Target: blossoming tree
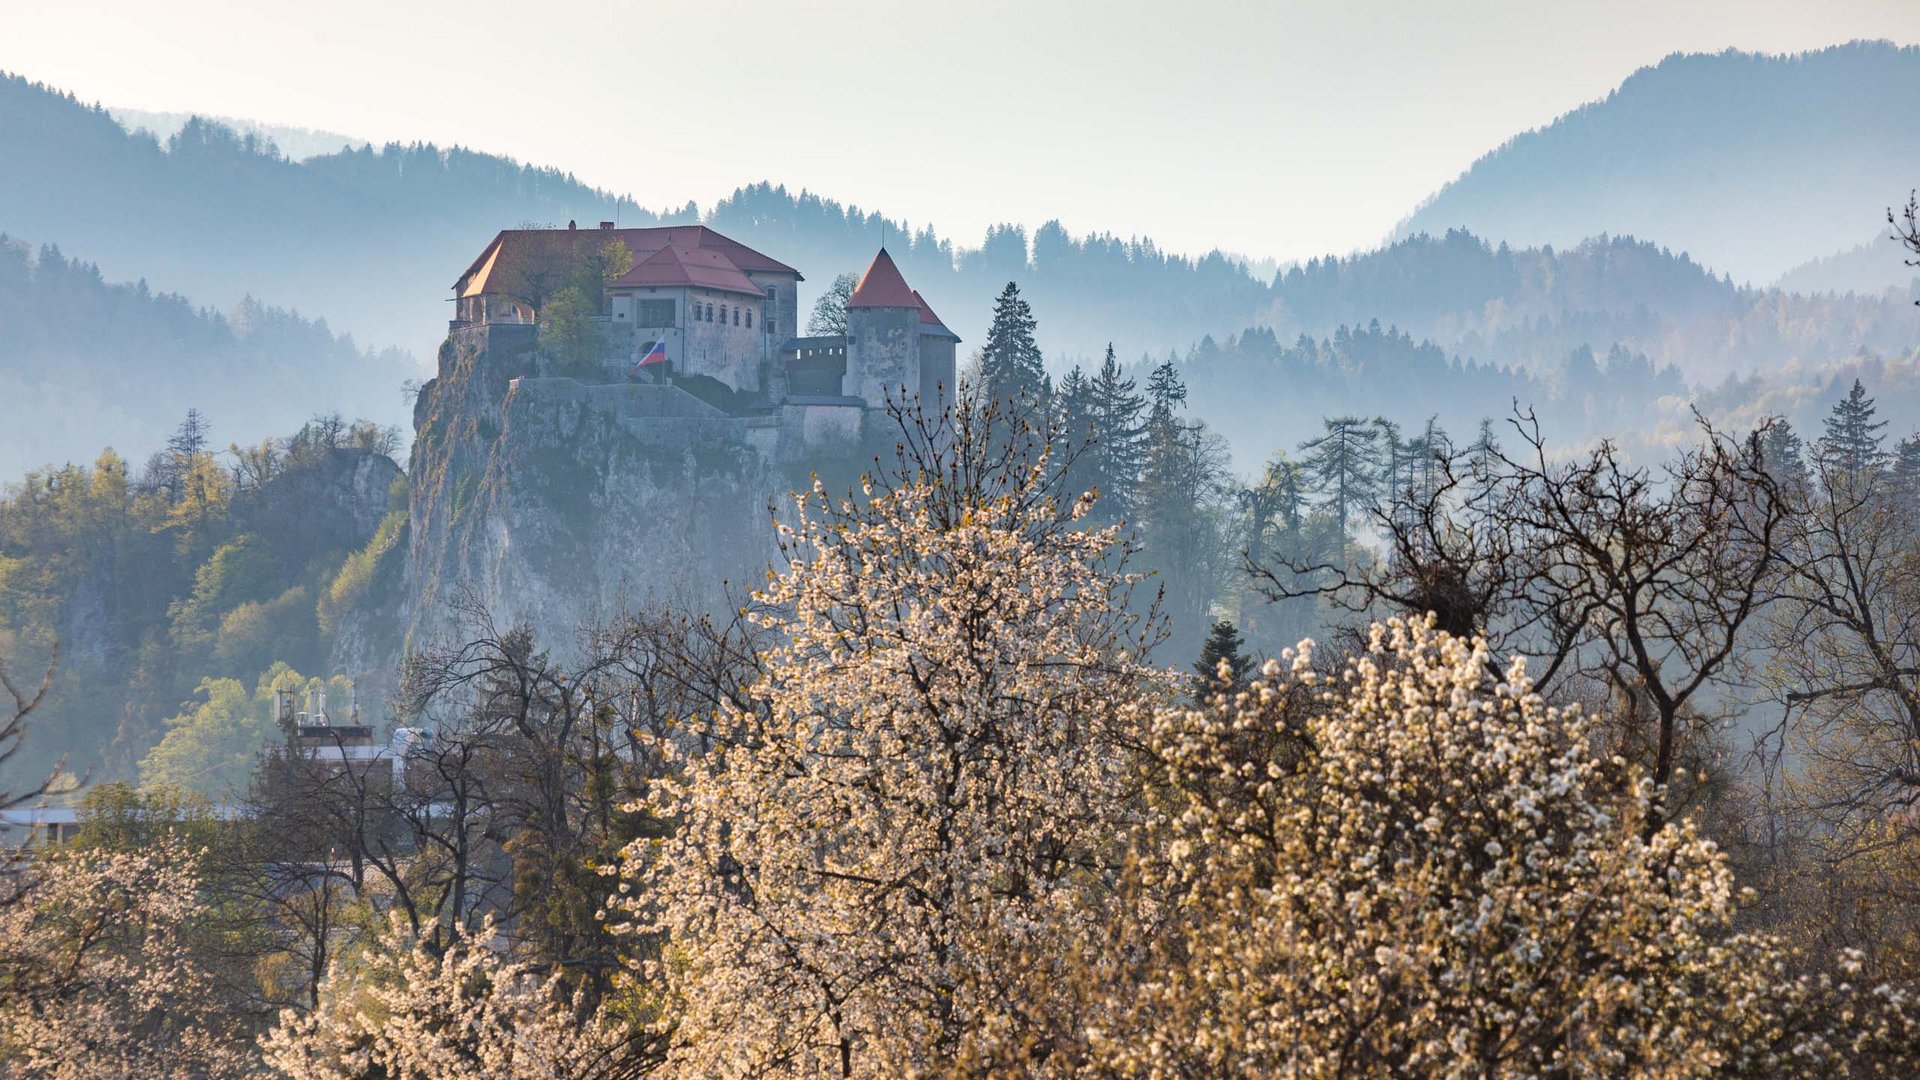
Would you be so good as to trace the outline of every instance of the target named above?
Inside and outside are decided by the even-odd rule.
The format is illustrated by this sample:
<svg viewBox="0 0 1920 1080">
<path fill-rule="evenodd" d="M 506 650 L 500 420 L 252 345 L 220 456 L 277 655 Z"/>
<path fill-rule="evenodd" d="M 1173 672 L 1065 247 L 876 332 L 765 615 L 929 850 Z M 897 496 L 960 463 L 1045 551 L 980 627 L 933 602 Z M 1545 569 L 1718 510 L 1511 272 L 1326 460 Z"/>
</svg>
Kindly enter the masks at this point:
<svg viewBox="0 0 1920 1080">
<path fill-rule="evenodd" d="M 898 469 L 865 482 L 862 495 L 836 501 L 818 483 L 780 530 L 790 564 L 756 596 L 754 616 L 776 634 L 745 706 L 727 706 L 698 730 L 716 743 L 707 753 L 683 755 L 677 780 L 659 785 L 648 809 L 679 824 L 673 836 L 628 847 L 629 914 L 666 944 L 646 970 L 665 989 L 674 1030 L 672 1064 L 687 1076 L 898 1076 L 938 1070 L 988 1033 L 1020 1028 L 1024 1019 L 1006 1011 L 1019 985 L 1046 978 L 1067 956 L 1053 928 L 1096 918 L 1113 876 L 1119 830 L 1134 791 L 1123 743 L 1132 702 L 1161 683 L 1140 661 L 1156 620 L 1130 614 L 1126 546 L 1116 529 L 1083 527 L 1088 500 L 1061 503 L 1052 431 L 1014 430 L 995 406 L 963 401 L 947 420 L 902 410 Z"/>
<path fill-rule="evenodd" d="M 1332 679 L 1314 673 L 1309 644 L 1242 693 L 1158 715 L 1148 741 L 1168 798 L 1141 834 L 1131 925 L 1082 972 L 1081 1030 L 1060 1041 L 1077 1047 L 1049 1072 L 1133 1076 L 1727 1076 L 1911 1075 L 1916 1047 L 1912 1003 L 1901 994 L 1793 972 L 1796 958 L 1775 940 L 1733 932 L 1738 891 L 1724 855 L 1683 820 L 1645 830 L 1655 792 L 1620 760 L 1597 757 L 1588 718 L 1543 704 L 1517 662 L 1493 685 L 1486 644 L 1434 632 L 1430 619 L 1374 626 L 1368 647 Z M 1842 957 L 1841 980 L 1858 976 L 1858 957 Z"/>
</svg>

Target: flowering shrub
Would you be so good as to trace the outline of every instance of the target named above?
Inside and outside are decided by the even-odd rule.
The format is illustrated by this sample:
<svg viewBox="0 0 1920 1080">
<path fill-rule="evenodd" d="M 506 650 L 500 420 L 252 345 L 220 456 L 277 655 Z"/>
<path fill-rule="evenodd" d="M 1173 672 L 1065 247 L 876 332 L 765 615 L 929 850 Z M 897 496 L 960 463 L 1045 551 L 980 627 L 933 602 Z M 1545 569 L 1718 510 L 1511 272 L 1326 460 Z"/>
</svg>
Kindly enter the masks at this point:
<svg viewBox="0 0 1920 1080">
<path fill-rule="evenodd" d="M 268 1065 L 290 1080 L 348 1080 L 375 1076 L 393 1080 L 576 1080 L 597 1075 L 620 1058 L 628 1040 L 618 1025 L 598 1015 L 578 1016 L 554 979 L 542 979 L 497 955 L 486 943 L 492 928 L 460 939 L 438 956 L 396 916 L 355 963 L 336 961 L 323 985 L 320 1007 L 306 1014 L 287 1009 L 262 1042 Z"/>
<path fill-rule="evenodd" d="M 1490 687 L 1485 644 L 1434 633 L 1429 622 L 1396 621 L 1373 627 L 1369 648 L 1333 680 L 1315 676 L 1308 643 L 1243 693 L 1196 710 L 1161 711 L 1148 741 L 1171 798 L 1143 837 L 1136 884 L 1135 927 L 1082 975 L 1087 1002 L 1075 1060 L 1055 1069 L 1100 1075 L 1373 1076 L 1750 1076 L 1909 1073 L 1916 1047 L 1911 1005 L 1904 995 L 1791 973 L 1792 956 L 1774 940 L 1732 932 L 1737 891 L 1725 857 L 1685 821 L 1648 827 L 1655 791 L 1616 762 L 1596 759 L 1586 718 L 1542 703 L 1517 662 Z M 1844 957 L 1842 979 L 1857 973 L 1857 958 Z"/>
<path fill-rule="evenodd" d="M 221 1012 L 215 981 L 188 940 L 191 923 L 204 914 L 194 851 L 170 833 L 138 850 L 47 849 L 25 870 L 31 890 L 0 910 L 0 1075 L 67 1080 L 108 1080 L 135 1076 L 217 1078 L 247 1075 L 253 1062 L 244 1032 Z"/>
</svg>

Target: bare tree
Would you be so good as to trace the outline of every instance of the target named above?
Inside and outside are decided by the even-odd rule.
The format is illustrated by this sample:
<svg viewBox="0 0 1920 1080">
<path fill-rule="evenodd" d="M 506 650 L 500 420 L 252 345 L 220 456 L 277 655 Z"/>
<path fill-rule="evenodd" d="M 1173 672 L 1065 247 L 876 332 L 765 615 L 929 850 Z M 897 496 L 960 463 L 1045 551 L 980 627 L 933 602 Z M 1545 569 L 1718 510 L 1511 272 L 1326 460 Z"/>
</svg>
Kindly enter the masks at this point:
<svg viewBox="0 0 1920 1080">
<path fill-rule="evenodd" d="M 1767 600 L 1790 507 L 1780 485 L 1764 466 L 1760 434 L 1737 441 L 1700 420 L 1702 443 L 1658 470 L 1630 464 L 1610 440 L 1569 461 L 1553 458 L 1532 412 L 1518 412 L 1513 424 L 1520 438 L 1517 453 L 1491 447 L 1467 463 L 1448 454 L 1429 493 L 1411 489 L 1373 513 L 1388 550 L 1383 559 L 1363 567 L 1249 565 L 1262 591 L 1275 600 L 1312 594 L 1353 612 L 1434 612 L 1441 627 L 1455 634 L 1485 633 L 1499 656 L 1524 655 L 1542 691 L 1573 694 L 1597 686 L 1611 695 L 1622 751 L 1643 762 L 1656 785 L 1672 783 L 1685 738 L 1711 685 L 1727 674 L 1743 633 Z"/>
<path fill-rule="evenodd" d="M 1920 257 L 1920 195 L 1910 193 L 1909 202 L 1899 210 L 1889 208 L 1887 218 L 1893 230 L 1891 239 L 1902 244 L 1910 253 Z M 1909 266 L 1920 267 L 1920 259 L 1908 259 L 1905 263 Z"/>
<path fill-rule="evenodd" d="M 4 688 L 10 700 L 9 714 L 0 724 L 0 772 L 16 756 L 26 733 L 28 716 L 42 705 L 53 687 L 59 659 L 59 650 L 56 644 L 37 686 L 29 692 L 15 683 L 4 662 L 0 660 L 0 688 Z M 0 809 L 13 808 L 42 797 L 72 789 L 60 780 L 60 765 L 56 765 L 48 777 L 31 788 L 18 791 L 0 789 Z"/>
</svg>

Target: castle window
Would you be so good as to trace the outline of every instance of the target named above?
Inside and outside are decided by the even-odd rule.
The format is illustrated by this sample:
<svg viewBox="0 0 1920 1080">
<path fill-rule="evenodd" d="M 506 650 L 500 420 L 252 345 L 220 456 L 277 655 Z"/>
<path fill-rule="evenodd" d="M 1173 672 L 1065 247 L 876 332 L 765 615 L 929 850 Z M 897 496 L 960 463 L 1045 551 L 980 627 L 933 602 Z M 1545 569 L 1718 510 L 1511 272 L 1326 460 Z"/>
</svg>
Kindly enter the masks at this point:
<svg viewBox="0 0 1920 1080">
<path fill-rule="evenodd" d="M 740 308 L 736 307 L 733 312 L 733 325 L 737 326 L 740 325 Z"/>
<path fill-rule="evenodd" d="M 706 304 L 704 311 L 704 321 L 711 323 L 714 317 L 714 309 L 712 304 Z"/>
<path fill-rule="evenodd" d="M 753 324 L 753 314 L 751 310 L 749 310 L 746 315 L 746 324 L 747 328 L 751 328 Z"/>
<path fill-rule="evenodd" d="M 719 322 L 723 325 L 725 325 L 727 321 L 728 311 L 726 305 L 722 304 L 719 309 Z"/>
<path fill-rule="evenodd" d="M 672 299 L 662 300 L 643 300 L 638 301 L 638 324 L 644 327 L 670 327 L 675 325 L 675 303 Z"/>
</svg>

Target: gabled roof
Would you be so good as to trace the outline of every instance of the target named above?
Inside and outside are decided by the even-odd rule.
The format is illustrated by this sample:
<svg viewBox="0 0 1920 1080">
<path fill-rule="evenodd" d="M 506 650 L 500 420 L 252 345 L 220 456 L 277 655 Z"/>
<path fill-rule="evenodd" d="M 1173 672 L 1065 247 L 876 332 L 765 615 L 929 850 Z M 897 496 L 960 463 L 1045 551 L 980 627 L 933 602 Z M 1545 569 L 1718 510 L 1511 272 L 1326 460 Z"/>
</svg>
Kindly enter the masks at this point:
<svg viewBox="0 0 1920 1080">
<path fill-rule="evenodd" d="M 763 291 L 745 276 L 750 273 L 790 274 L 801 280 L 799 271 L 704 226 L 690 225 L 635 229 L 570 229 L 505 230 L 499 233 L 453 286 L 458 297 L 495 293 L 523 296 L 535 291 L 536 280 L 563 277 L 575 260 L 618 239 L 634 257 L 634 272 L 663 251 L 671 251 L 674 258 L 651 271 L 657 274 L 676 264 L 686 270 L 686 280 L 647 282 L 642 284 L 692 285 L 760 295 Z M 701 284 L 702 279 L 726 284 Z"/>
<path fill-rule="evenodd" d="M 764 290 L 750 279 L 731 261 L 717 250 L 683 250 L 669 244 L 643 260 L 637 260 L 629 271 L 613 282 L 613 287 L 686 286 L 761 296 Z"/>
<path fill-rule="evenodd" d="M 875 307 L 917 308 L 922 306 L 917 295 L 907 284 L 888 252 L 881 248 L 846 303 L 846 308 Z"/>
</svg>

